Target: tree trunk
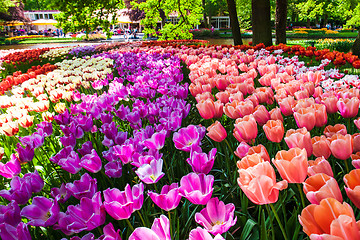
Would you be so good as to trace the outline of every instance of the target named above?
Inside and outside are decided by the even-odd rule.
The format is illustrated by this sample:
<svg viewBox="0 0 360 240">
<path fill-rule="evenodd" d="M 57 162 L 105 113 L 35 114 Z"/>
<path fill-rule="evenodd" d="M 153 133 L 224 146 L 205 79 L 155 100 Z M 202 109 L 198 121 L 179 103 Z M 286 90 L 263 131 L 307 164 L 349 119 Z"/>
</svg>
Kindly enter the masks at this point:
<svg viewBox="0 0 360 240">
<path fill-rule="evenodd" d="M 359 56 L 360 58 L 360 30 L 359 28 L 357 37 L 351 49 L 353 54 Z"/>
<path fill-rule="evenodd" d="M 206 4 L 205 0 L 202 0 L 203 12 L 203 16 L 204 26 L 205 28 L 209 28 L 209 26 L 206 13 L 205 8 L 205 4 Z"/>
<path fill-rule="evenodd" d="M 234 41 L 234 45 L 241 45 L 243 44 L 242 40 L 241 35 L 238 18 L 236 9 L 236 5 L 235 0 L 227 0 L 228 9 L 229 13 L 230 21 L 232 32 L 233 37 Z"/>
<path fill-rule="evenodd" d="M 286 34 L 287 14 L 287 0 L 276 0 L 276 18 L 275 22 L 276 38 L 276 44 L 278 44 L 282 43 L 286 44 Z"/>
<path fill-rule="evenodd" d="M 271 46 L 272 44 L 272 34 L 271 30 L 270 11 L 270 0 L 252 0 L 252 22 L 253 40 L 253 44 L 265 43 L 265 46 Z"/>
<path fill-rule="evenodd" d="M 308 17 L 307 22 L 307 28 L 310 28 L 310 19 Z"/>
</svg>

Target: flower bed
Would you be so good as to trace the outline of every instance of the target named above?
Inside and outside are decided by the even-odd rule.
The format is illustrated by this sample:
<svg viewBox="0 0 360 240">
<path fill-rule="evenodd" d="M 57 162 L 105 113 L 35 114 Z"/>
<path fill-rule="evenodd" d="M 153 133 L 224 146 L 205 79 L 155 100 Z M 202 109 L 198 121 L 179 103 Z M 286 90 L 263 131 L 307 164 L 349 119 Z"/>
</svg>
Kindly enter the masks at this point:
<svg viewBox="0 0 360 240">
<path fill-rule="evenodd" d="M 54 59 L 77 55 L 83 57 L 59 62 L 56 69 L 25 81 L 12 89 L 13 96 L 2 96 L 1 102 L 6 113 L 0 119 L 14 120 L 21 114 L 31 117 L 25 121 L 16 120 L 21 127 L 9 122 L 5 129 L 3 122 L 0 146 L 0 175 L 4 177 L 0 185 L 0 236 L 5 239 L 12 234 L 13 238 L 96 239 L 291 239 L 320 238 L 359 239 L 360 230 L 356 223 L 360 204 L 357 195 L 360 144 L 359 131 L 359 77 L 340 72 L 343 66 L 360 60 L 349 54 L 285 46 L 265 48 L 261 46 L 205 46 L 203 42 L 164 41 L 160 42 L 146 42 L 141 45 L 117 45 L 114 50 L 110 45 L 49 51 L 43 58 Z M 30 109 L 43 101 L 48 114 L 37 114 Z M 340 56 L 346 64 L 339 63 Z"/>
</svg>

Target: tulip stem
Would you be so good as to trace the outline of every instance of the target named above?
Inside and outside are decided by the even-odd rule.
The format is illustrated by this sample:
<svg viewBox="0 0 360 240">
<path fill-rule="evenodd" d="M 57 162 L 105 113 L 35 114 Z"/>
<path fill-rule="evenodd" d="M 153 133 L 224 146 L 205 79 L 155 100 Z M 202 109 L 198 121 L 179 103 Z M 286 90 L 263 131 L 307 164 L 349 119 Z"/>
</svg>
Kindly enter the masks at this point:
<svg viewBox="0 0 360 240">
<path fill-rule="evenodd" d="M 129 220 L 130 219 L 125 219 L 129 227 L 132 231 L 133 233 L 134 229 L 134 228 L 131 224 Z"/>
<path fill-rule="evenodd" d="M 171 217 L 171 213 L 172 212 L 168 211 L 169 222 L 170 228 L 170 237 L 171 239 L 173 235 L 172 228 Z"/>
<path fill-rule="evenodd" d="M 141 213 L 139 212 L 141 211 L 137 211 L 139 216 L 141 220 L 143 225 L 146 227 L 147 227 L 146 222 L 145 224 L 144 218 L 143 218 Z"/>
<path fill-rule="evenodd" d="M 232 155 L 234 152 L 231 147 L 229 143 L 226 138 L 224 139 Z"/>
<path fill-rule="evenodd" d="M 348 159 L 345 159 L 344 161 L 345 163 L 346 173 L 349 173 L 349 170 Z"/>
<path fill-rule="evenodd" d="M 296 183 L 300 196 L 303 209 L 304 207 L 305 209 L 305 202 L 303 192 L 301 188 L 300 183 Z"/>
<path fill-rule="evenodd" d="M 278 223 L 280 228 L 285 240 L 288 240 L 285 230 L 276 211 L 272 203 L 269 204 L 271 208 Z"/>
</svg>

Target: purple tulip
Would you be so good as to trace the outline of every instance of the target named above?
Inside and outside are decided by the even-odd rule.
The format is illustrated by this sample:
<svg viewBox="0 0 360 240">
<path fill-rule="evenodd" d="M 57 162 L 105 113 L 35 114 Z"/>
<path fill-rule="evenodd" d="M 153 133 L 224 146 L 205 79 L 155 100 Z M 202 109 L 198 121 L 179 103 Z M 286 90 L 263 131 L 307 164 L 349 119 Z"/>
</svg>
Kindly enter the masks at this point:
<svg viewBox="0 0 360 240">
<path fill-rule="evenodd" d="M 0 192 L 0 196 L 10 201 L 14 200 L 15 201 L 19 204 L 23 204 L 27 203 L 29 199 L 30 199 L 33 192 L 40 192 L 44 186 L 44 182 L 36 170 L 34 173 L 28 173 L 23 176 L 23 178 L 16 176 L 12 179 L 10 183 L 11 189 L 9 190 L 1 190 Z"/>
<path fill-rule="evenodd" d="M 49 159 L 51 161 L 61 166 L 62 168 L 70 173 L 75 174 L 81 170 L 82 168 L 80 165 L 80 160 L 78 155 L 73 149 L 71 146 L 67 146 L 61 150 L 54 156 Z"/>
<path fill-rule="evenodd" d="M 52 135 L 53 131 L 52 123 L 45 121 L 42 122 L 38 124 L 37 123 L 37 128 L 36 128 L 39 133 L 45 137 L 48 137 Z"/>
<path fill-rule="evenodd" d="M 27 224 L 34 226 L 39 226 L 46 227 L 54 225 L 59 219 L 59 217 L 60 209 L 56 199 L 55 200 L 51 200 L 47 198 L 40 196 L 38 197 L 34 197 L 31 205 L 25 206 L 21 211 L 21 216 L 28 218 L 30 220 Z"/>
<path fill-rule="evenodd" d="M 103 124 L 108 123 L 109 125 L 112 121 L 113 119 L 113 115 L 112 117 L 111 113 L 102 113 L 100 116 L 100 118 Z"/>
<path fill-rule="evenodd" d="M 6 223 L 4 223 L 0 224 L 0 236 L 2 240 L 19 240 L 17 239 L 26 240 L 31 240 L 31 236 L 29 232 L 26 224 L 22 222 L 20 222 L 17 226 L 13 226 Z"/>
<path fill-rule="evenodd" d="M 195 151 L 199 149 L 200 142 L 201 140 L 199 131 L 197 127 L 193 125 L 189 125 L 188 127 L 180 129 L 179 131 L 174 133 L 173 136 L 173 140 L 177 149 L 188 152 L 193 151 Z"/>
<path fill-rule="evenodd" d="M 147 148 L 151 149 L 155 149 L 159 150 L 164 147 L 165 142 L 166 132 L 164 131 L 160 131 L 162 132 L 158 132 L 154 133 L 150 139 L 146 139 L 144 142 L 144 144 Z"/>
<path fill-rule="evenodd" d="M 60 188 L 52 188 L 51 191 L 51 196 L 56 199 L 59 203 L 64 203 L 70 198 L 72 194 L 71 192 L 67 190 L 65 183 L 62 183 Z"/>
<path fill-rule="evenodd" d="M 72 205 L 68 206 L 66 214 L 60 212 L 60 218 L 58 224 L 54 226 L 54 230 L 61 229 L 64 233 L 68 235 L 72 233 L 77 233 L 81 232 L 85 230 L 90 231 L 100 226 L 105 223 L 105 219 L 106 215 L 102 202 L 101 197 L 101 193 L 97 192 L 91 199 L 84 197 L 80 200 L 80 204 L 74 206 Z"/>
<path fill-rule="evenodd" d="M 91 151 L 93 148 L 92 142 L 90 141 L 88 141 L 84 143 L 83 144 L 82 146 L 80 150 L 79 148 L 78 151 L 82 156 L 84 156 L 91 153 Z"/>
<path fill-rule="evenodd" d="M 225 205 L 224 202 L 218 200 L 218 198 L 211 198 L 208 202 L 205 208 L 200 211 L 200 213 L 196 213 L 195 217 L 195 221 L 201 225 L 209 232 L 215 235 L 217 234 L 221 234 L 229 230 L 229 228 L 236 224 L 237 218 L 234 219 L 235 206 L 231 203 Z"/>
<path fill-rule="evenodd" d="M 129 236 L 129 240 L 171 240 L 170 229 L 170 223 L 169 219 L 165 216 L 161 214 L 160 218 L 156 218 L 153 223 L 152 227 L 149 229 L 145 227 L 140 227 L 135 229 L 133 233 Z"/>
<path fill-rule="evenodd" d="M 76 144 L 76 139 L 74 135 L 73 134 L 69 134 L 69 135 L 61 137 L 60 136 L 60 140 L 62 144 L 65 147 L 69 147 L 67 146 L 74 148 Z"/>
<path fill-rule="evenodd" d="M 62 125 L 66 125 L 70 124 L 70 115 L 68 109 L 65 109 L 65 112 L 61 114 L 60 114 L 54 116 L 54 120 L 55 120 L 57 124 Z"/>
<path fill-rule="evenodd" d="M 73 181 L 75 182 L 73 183 L 67 183 L 65 188 L 71 193 L 71 195 L 80 200 L 84 197 L 88 198 L 92 198 L 95 194 L 97 191 L 97 180 L 92 178 L 91 177 L 88 173 L 86 173 L 81 176 L 80 180 Z"/>
<path fill-rule="evenodd" d="M 75 236 L 70 238 L 70 240 L 95 240 L 95 237 L 93 233 L 89 233 L 87 234 L 80 238 L 81 237 Z M 66 238 L 62 238 L 64 239 L 60 239 L 63 240 L 67 240 Z"/>
<path fill-rule="evenodd" d="M 112 224 L 113 223 L 108 223 L 103 229 L 104 234 L 98 239 L 101 240 L 122 240 L 120 236 L 120 230 L 119 228 L 116 232 L 115 230 Z"/>
<path fill-rule="evenodd" d="M 204 229 L 200 227 L 196 227 L 198 228 L 191 230 L 188 240 L 226 240 L 219 234 L 218 234 L 213 238 L 209 232 Z"/>
<path fill-rule="evenodd" d="M 25 148 L 20 145 L 22 144 L 18 143 L 17 142 L 17 147 L 16 152 L 17 152 L 19 157 L 20 163 L 24 163 L 32 161 L 34 157 L 34 147 L 33 149 L 30 145 L 26 145 Z"/>
<path fill-rule="evenodd" d="M 80 166 L 93 173 L 95 173 L 101 170 L 102 166 L 102 162 L 95 149 L 92 149 L 90 154 L 88 154 L 82 157 L 80 161 Z"/>
<path fill-rule="evenodd" d="M 129 184 L 127 184 L 124 191 L 120 191 L 120 190 L 116 188 L 110 189 L 109 188 L 103 191 L 104 197 L 104 205 L 106 210 L 110 216 L 117 220 L 128 219 L 134 211 L 141 209 L 144 199 L 143 193 L 144 187 L 142 183 L 134 185 L 132 190 Z"/>
<path fill-rule="evenodd" d="M 23 137 L 19 137 L 20 141 L 23 146 L 29 146 L 34 149 L 40 147 L 44 144 L 44 137 L 45 135 L 41 133 L 42 129 L 40 128 L 38 131 L 40 132 L 36 132 L 31 135 L 30 135 Z"/>
<path fill-rule="evenodd" d="M 186 161 L 191 165 L 193 171 L 197 173 L 201 173 L 208 174 L 211 170 L 213 166 L 215 157 L 217 150 L 216 148 L 213 148 L 208 154 L 199 152 L 191 152 L 190 159 L 189 157 Z"/>
<path fill-rule="evenodd" d="M 135 172 L 144 183 L 148 184 L 152 184 L 156 183 L 166 174 L 162 172 L 162 170 L 163 160 L 161 159 L 157 160 L 153 160 L 149 163 L 151 164 L 144 164 L 135 171 Z"/>
<path fill-rule="evenodd" d="M 17 158 L 15 154 L 12 154 L 11 157 L 10 161 L 9 161 L 5 164 L 4 165 L 1 161 L 0 164 L 0 175 L 6 178 L 12 178 L 17 175 L 21 172 L 21 167 L 19 159 Z"/>
<path fill-rule="evenodd" d="M 105 173 L 108 177 L 113 178 L 120 178 L 122 175 L 122 165 L 120 161 L 112 161 L 108 163 L 104 166 L 105 170 Z"/>
<path fill-rule="evenodd" d="M 17 203 L 13 200 L 7 206 L 1 205 L 0 206 L 0 224 L 5 223 L 15 227 L 21 222 L 20 209 L 20 208 Z"/>
<path fill-rule="evenodd" d="M 153 192 L 149 191 L 148 194 L 152 200 L 157 206 L 166 211 L 170 211 L 176 208 L 178 205 L 181 199 L 181 195 L 179 193 L 178 183 L 173 183 L 169 186 L 170 185 L 165 185 L 163 186 L 160 194 Z"/>
<path fill-rule="evenodd" d="M 202 173 L 198 174 L 194 173 L 190 173 L 187 175 L 182 177 L 180 181 L 180 186 L 179 190 L 180 194 L 191 202 L 195 204 L 205 205 L 210 199 L 212 194 L 213 190 L 214 177 L 211 175 L 206 175 Z"/>
</svg>

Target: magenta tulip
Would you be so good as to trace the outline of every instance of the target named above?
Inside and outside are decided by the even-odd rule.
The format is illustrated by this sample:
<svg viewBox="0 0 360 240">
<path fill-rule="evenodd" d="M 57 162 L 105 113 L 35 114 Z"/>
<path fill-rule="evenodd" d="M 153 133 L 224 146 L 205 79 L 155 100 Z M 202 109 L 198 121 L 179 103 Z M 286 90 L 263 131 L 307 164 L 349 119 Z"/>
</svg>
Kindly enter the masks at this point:
<svg viewBox="0 0 360 240">
<path fill-rule="evenodd" d="M 152 200 L 157 206 L 166 211 L 169 211 L 175 209 L 178 205 L 181 199 L 181 195 L 179 194 L 179 190 L 178 183 L 173 183 L 170 185 L 165 185 L 163 186 L 160 194 L 150 191 L 149 190 L 148 194 Z"/>
<path fill-rule="evenodd" d="M 210 199 L 213 191 L 214 176 L 210 175 L 206 175 L 202 173 L 198 174 L 194 173 L 190 173 L 187 175 L 182 177 L 182 178 L 180 182 L 180 194 L 191 202 L 195 204 L 205 205 Z"/>
</svg>

